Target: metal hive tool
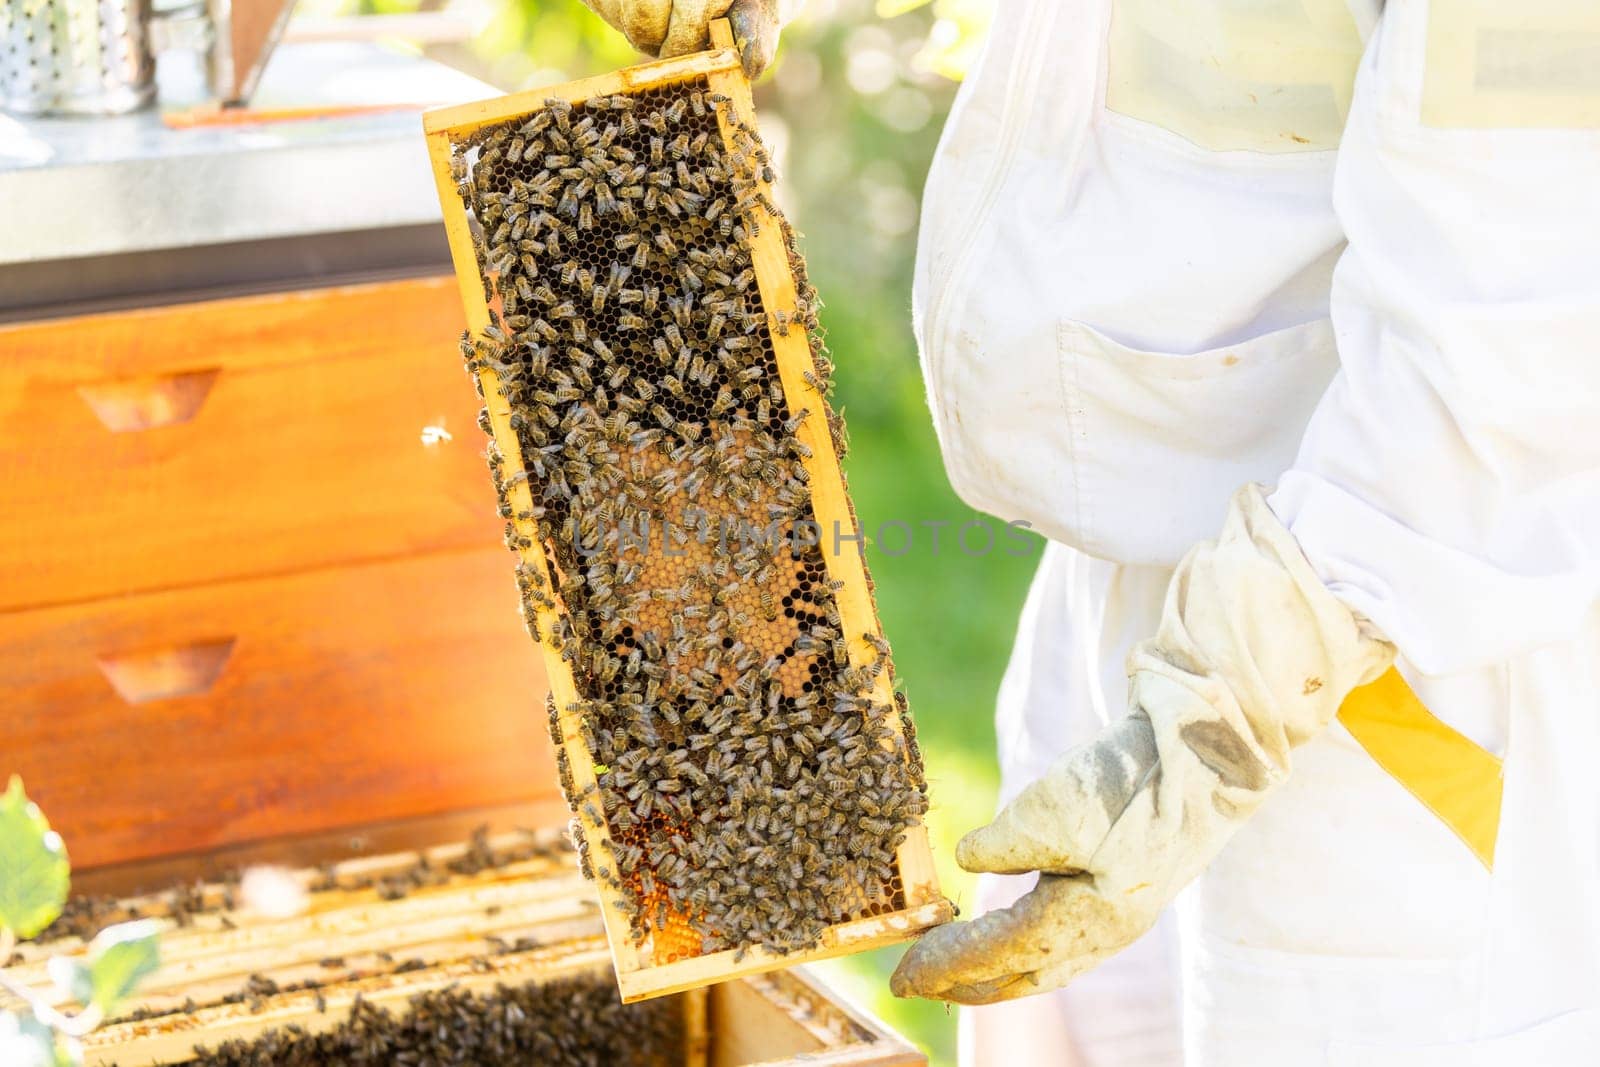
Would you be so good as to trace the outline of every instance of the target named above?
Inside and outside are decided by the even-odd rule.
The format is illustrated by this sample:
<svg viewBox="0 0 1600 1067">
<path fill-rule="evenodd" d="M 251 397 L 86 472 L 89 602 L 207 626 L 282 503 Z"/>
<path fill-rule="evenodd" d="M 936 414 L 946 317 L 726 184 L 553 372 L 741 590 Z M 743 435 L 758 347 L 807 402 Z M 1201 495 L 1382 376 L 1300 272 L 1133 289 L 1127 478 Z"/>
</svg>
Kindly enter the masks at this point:
<svg viewBox="0 0 1600 1067">
<path fill-rule="evenodd" d="M 927 847 L 920 757 L 879 626 L 859 542 L 833 538 L 856 528 L 839 464 L 843 429 L 825 402 L 829 365 L 816 335 L 813 299 L 787 226 L 770 200 L 771 167 L 752 128 L 750 95 L 725 25 L 717 25 L 713 50 L 545 90 L 430 113 L 424 120 L 470 329 L 462 349 L 484 399 L 491 462 L 529 626 L 548 660 L 553 737 L 586 866 L 598 882 L 622 997 L 628 1001 L 900 940 L 949 918 Z"/>
</svg>

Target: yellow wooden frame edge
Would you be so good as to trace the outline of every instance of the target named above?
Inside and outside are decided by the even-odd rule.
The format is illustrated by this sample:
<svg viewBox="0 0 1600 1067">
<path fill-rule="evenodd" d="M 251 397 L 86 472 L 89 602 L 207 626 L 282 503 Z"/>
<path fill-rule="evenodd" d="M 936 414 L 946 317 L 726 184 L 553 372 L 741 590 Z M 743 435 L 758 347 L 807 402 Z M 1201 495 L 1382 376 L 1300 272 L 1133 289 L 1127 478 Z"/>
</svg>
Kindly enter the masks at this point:
<svg viewBox="0 0 1600 1067">
<path fill-rule="evenodd" d="M 492 322 L 466 211 L 457 193 L 450 166 L 453 145 L 488 126 L 534 111 L 553 98 L 577 103 L 600 95 L 643 91 L 703 77 L 711 90 L 728 96 L 737 115 L 754 116 L 753 101 L 725 19 L 713 23 L 711 51 L 648 63 L 591 78 L 425 113 L 424 125 L 451 252 L 471 334 L 479 336 Z M 646 961 L 632 941 L 614 889 L 596 880 L 622 1000 L 632 1002 L 746 975 L 844 955 L 903 941 L 953 918 L 953 906 L 941 894 L 924 822 L 909 829 L 895 857 L 906 903 L 902 910 L 830 926 L 816 949 L 780 955 L 759 947 L 727 950 L 660 965 Z M 813 453 L 805 462 L 812 490 L 813 516 L 827 535 L 835 522 L 851 527 L 853 516 L 820 396 L 804 378 L 812 367 L 810 343 L 804 330 L 792 324 L 786 334 L 770 330 L 774 357 L 791 411 L 809 406 L 811 414 L 797 426 L 796 435 Z M 835 596 L 847 631 L 851 663 L 869 663 L 876 652 L 862 634 L 882 635 L 868 583 L 860 541 L 854 551 L 822 552 L 831 579 L 845 583 Z M 547 672 L 555 699 L 574 790 L 581 794 L 596 785 L 592 756 L 584 745 L 576 715 L 567 710 L 578 698 L 570 667 L 551 643 L 559 613 L 541 608 L 537 614 Z M 771 218 L 750 241 L 758 288 L 769 316 L 798 307 L 798 296 L 781 227 Z M 495 441 L 501 453 L 513 512 L 531 513 L 533 502 L 523 463 L 508 401 L 491 369 L 478 374 Z M 530 542 L 517 555 L 554 590 L 551 570 L 532 521 L 512 519 L 517 533 Z M 589 844 L 600 855 L 613 855 L 607 825 L 581 811 L 577 815 Z M 886 670 L 879 675 L 873 697 L 893 706 L 892 683 Z M 725 139 L 733 135 L 726 109 L 717 114 Z M 903 738 L 898 715 L 890 725 Z M 758 176 L 763 191 L 770 197 L 772 189 Z"/>
</svg>

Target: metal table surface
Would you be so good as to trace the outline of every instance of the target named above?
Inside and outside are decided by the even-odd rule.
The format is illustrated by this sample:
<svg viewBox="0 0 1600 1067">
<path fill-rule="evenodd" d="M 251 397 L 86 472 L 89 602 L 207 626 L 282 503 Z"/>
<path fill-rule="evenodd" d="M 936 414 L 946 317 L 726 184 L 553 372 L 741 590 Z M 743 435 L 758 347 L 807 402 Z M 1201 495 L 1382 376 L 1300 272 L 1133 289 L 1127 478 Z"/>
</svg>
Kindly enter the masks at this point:
<svg viewBox="0 0 1600 1067">
<path fill-rule="evenodd" d="M 55 306 L 133 302 L 159 292 L 244 289 L 291 285 L 301 278 L 413 272 L 424 267 L 449 267 L 420 118 L 422 108 L 495 95 L 492 87 L 439 64 L 371 43 L 332 42 L 285 45 L 270 61 L 251 106 L 262 109 L 328 106 L 412 105 L 378 113 L 245 125 L 169 129 L 155 109 L 123 117 L 26 119 L 0 114 L 0 316 L 17 319 Z M 159 68 L 161 108 L 175 108 L 202 98 L 197 67 L 165 56 Z"/>
</svg>

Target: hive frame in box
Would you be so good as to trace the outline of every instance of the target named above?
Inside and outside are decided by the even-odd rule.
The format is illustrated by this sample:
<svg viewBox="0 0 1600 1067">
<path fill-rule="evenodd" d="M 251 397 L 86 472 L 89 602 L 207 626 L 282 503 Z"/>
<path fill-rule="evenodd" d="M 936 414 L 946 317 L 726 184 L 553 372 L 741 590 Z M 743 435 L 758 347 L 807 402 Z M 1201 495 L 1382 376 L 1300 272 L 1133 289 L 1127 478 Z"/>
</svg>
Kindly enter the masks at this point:
<svg viewBox="0 0 1600 1067">
<path fill-rule="evenodd" d="M 712 24 L 712 50 L 645 64 L 558 86 L 426 112 L 424 126 L 469 331 L 480 338 L 493 320 L 468 217 L 451 170 L 453 146 L 483 128 L 533 112 L 555 97 L 575 104 L 595 97 L 640 92 L 703 78 L 711 92 L 725 94 L 735 115 L 753 120 L 753 100 L 725 19 Z M 615 888 L 597 880 L 622 1000 L 631 1002 L 772 969 L 848 954 L 902 941 L 952 918 L 952 906 L 940 893 L 924 823 L 910 826 L 895 858 L 904 897 L 900 910 L 829 926 L 817 948 L 780 955 L 761 947 L 730 949 L 670 962 L 657 962 L 635 946 Z M 759 293 L 770 320 L 774 357 L 790 410 L 810 408 L 794 435 L 812 450 L 804 463 L 811 480 L 813 516 L 822 530 L 855 529 L 855 520 L 825 416 L 826 403 L 806 378 L 813 366 L 809 337 L 796 323 L 780 331 L 774 312 L 798 307 L 798 295 L 781 224 L 769 219 L 749 241 Z M 576 713 L 577 683 L 551 636 L 558 632 L 556 610 L 538 607 L 539 633 L 575 792 L 582 793 L 595 786 L 594 762 L 584 743 Z M 856 551 L 823 552 L 830 580 L 844 583 L 836 595 L 853 665 L 871 663 L 876 651 L 863 635 L 882 636 L 858 541 Z M 492 368 L 477 371 L 514 514 L 530 515 L 533 502 L 508 401 Z M 521 564 L 556 589 L 533 519 L 512 519 L 525 547 L 518 549 Z M 610 831 L 596 812 L 580 810 L 577 816 L 591 846 L 611 854 Z M 892 705 L 894 696 L 888 671 L 874 681 L 873 698 Z M 718 109 L 718 123 L 725 140 L 732 140 L 734 120 L 726 107 Z M 904 737 L 897 716 L 891 727 Z M 763 194 L 772 190 L 757 176 Z"/>
<path fill-rule="evenodd" d="M 251 1040 L 293 1024 L 309 1036 L 333 1030 L 349 1018 L 356 1000 L 403 1015 L 416 995 L 445 990 L 482 995 L 498 987 L 604 975 L 610 958 L 594 899 L 553 832 L 519 832 L 484 841 L 503 861 L 472 873 L 447 873 L 469 848 L 455 843 L 425 850 L 431 869 L 444 879 L 389 900 L 378 884 L 416 869 L 418 852 L 385 853 L 318 868 L 286 869 L 284 876 L 308 888 L 304 912 L 278 918 L 232 904 L 228 883 L 183 883 L 192 908 L 179 922 L 168 893 L 120 898 L 116 907 L 154 922 L 162 934 L 162 963 L 112 1018 L 83 1041 L 86 1067 L 143 1067 L 190 1062 L 197 1047 Z M 860 1067 L 926 1067 L 927 1060 L 903 1038 L 800 970 L 745 978 L 679 995 L 684 1041 L 682 1067 L 798 1067 L 799 1063 Z M 7 975 L 46 1003 L 64 1009 L 71 1001 L 49 975 L 51 958 L 84 959 L 90 943 L 71 935 L 41 943 L 21 943 Z M 282 988 L 244 1002 L 231 995 L 255 978 L 271 978 Z M 321 983 L 315 990 L 298 984 L 310 974 Z"/>
<path fill-rule="evenodd" d="M 461 844 L 360 858 L 323 868 L 284 869 L 283 877 L 305 888 L 304 911 L 278 918 L 232 903 L 237 892 L 225 883 L 186 883 L 194 910 L 181 919 L 173 914 L 168 893 L 121 898 L 118 909 L 153 920 L 161 934 L 161 963 L 110 1020 L 83 1040 L 86 1067 L 139 1067 L 190 1061 L 198 1047 L 255 1038 L 292 1023 L 309 1035 L 331 1030 L 349 1017 L 355 1001 L 401 1013 L 416 994 L 443 990 L 484 995 L 499 986 L 601 973 L 609 960 L 594 902 L 554 832 L 531 837 L 521 832 L 490 841 L 494 851 L 543 842 L 534 854 L 390 899 L 371 881 L 404 875 L 423 854 L 437 871 L 468 852 Z M 7 974 L 46 1004 L 64 1009 L 71 1001 L 50 976 L 49 963 L 55 957 L 83 958 L 90 944 L 69 935 L 56 941 L 22 943 Z M 698 990 L 683 998 L 687 1067 L 706 1067 L 706 997 Z M 259 975 L 284 986 L 253 1003 L 228 996 Z M 494 937 L 510 943 L 527 935 L 535 946 L 494 953 Z M 417 957 L 428 965 L 415 969 L 396 964 Z M 296 988 L 308 976 L 318 981 L 318 988 Z"/>
</svg>

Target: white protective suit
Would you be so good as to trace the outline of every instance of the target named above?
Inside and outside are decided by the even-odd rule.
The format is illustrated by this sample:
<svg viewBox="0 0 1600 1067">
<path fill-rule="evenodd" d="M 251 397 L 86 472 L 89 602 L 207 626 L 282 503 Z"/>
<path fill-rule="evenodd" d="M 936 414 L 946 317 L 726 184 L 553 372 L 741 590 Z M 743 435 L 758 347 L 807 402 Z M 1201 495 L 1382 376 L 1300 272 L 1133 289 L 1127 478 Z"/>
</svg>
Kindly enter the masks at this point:
<svg viewBox="0 0 1600 1067">
<path fill-rule="evenodd" d="M 1600 507 L 1600 5 L 1587 0 L 1351 0 L 1003 0 L 984 56 L 953 111 L 925 195 L 915 306 L 931 405 L 950 477 L 967 501 L 1008 519 L 1025 519 L 1054 540 L 1032 586 L 998 713 L 1005 800 L 1125 708 L 1124 656 L 1155 628 L 1170 570 L 1192 544 L 1215 536 L 1234 489 L 1250 479 L 1278 486 L 1269 501 L 1326 585 L 1398 647 L 1404 680 L 1356 691 L 1336 725 L 1296 753 L 1294 772 L 1147 938 L 1061 992 L 966 1012 L 962 1048 L 970 1064 L 1166 1065 L 1571 1065 L 1600 1063 Z M 1028 881 L 985 878 L 985 904 L 1008 902 Z"/>
</svg>

